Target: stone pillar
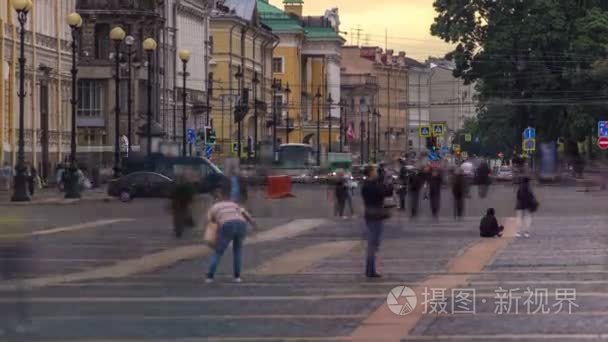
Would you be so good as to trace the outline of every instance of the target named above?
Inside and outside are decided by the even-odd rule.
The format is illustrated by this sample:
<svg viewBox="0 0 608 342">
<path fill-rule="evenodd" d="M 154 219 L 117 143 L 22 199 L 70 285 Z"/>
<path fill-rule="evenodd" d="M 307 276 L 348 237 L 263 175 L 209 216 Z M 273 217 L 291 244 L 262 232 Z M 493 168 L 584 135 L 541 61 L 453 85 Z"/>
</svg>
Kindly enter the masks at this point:
<svg viewBox="0 0 608 342">
<path fill-rule="evenodd" d="M 340 100 L 341 92 L 340 94 L 341 88 L 340 90 L 341 79 L 340 62 L 338 57 L 332 56 L 327 59 L 327 85 L 328 96 L 330 93 L 333 100 L 334 107 L 333 105 L 330 116 L 333 118 L 338 119 L 340 116 L 340 108 L 336 105 Z"/>
</svg>

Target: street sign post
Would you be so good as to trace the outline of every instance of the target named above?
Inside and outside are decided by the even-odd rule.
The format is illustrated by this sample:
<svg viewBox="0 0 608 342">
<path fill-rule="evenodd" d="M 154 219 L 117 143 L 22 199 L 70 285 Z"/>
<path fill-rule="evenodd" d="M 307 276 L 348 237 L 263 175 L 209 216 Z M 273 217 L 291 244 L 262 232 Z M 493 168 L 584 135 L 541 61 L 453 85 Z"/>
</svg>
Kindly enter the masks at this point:
<svg viewBox="0 0 608 342">
<path fill-rule="evenodd" d="M 419 136 L 422 138 L 426 138 L 431 136 L 431 130 L 430 126 L 423 126 L 419 127 Z"/>
<path fill-rule="evenodd" d="M 608 150 L 608 136 L 603 136 L 598 138 L 597 143 L 598 147 L 603 150 Z"/>
<path fill-rule="evenodd" d="M 529 139 L 524 139 L 522 145 L 522 150 L 526 152 L 534 152 L 536 149 L 536 139 L 532 138 L 527 138 Z"/>
<path fill-rule="evenodd" d="M 536 132 L 535 128 L 529 127 L 525 129 L 523 133 L 523 139 L 526 140 L 535 139 L 536 137 Z"/>
<path fill-rule="evenodd" d="M 598 121 L 598 137 L 608 137 L 608 121 Z"/>
<path fill-rule="evenodd" d="M 186 132 L 187 140 L 188 144 L 192 144 L 196 143 L 197 137 L 196 130 L 192 128 L 188 128 Z"/>
<path fill-rule="evenodd" d="M 445 125 L 442 123 L 436 123 L 432 124 L 432 132 L 433 136 L 437 137 L 441 137 L 444 136 L 445 132 Z"/>
</svg>

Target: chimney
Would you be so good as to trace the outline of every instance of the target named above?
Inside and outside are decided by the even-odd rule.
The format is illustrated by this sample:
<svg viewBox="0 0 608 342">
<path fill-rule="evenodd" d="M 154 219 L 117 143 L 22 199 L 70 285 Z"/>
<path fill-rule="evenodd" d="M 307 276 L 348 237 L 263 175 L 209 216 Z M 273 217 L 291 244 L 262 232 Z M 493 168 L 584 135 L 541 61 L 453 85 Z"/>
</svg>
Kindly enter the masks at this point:
<svg viewBox="0 0 608 342">
<path fill-rule="evenodd" d="M 284 8 L 285 13 L 296 15 L 298 17 L 302 17 L 303 13 L 303 7 L 304 1 L 302 0 L 283 0 Z"/>
<path fill-rule="evenodd" d="M 381 48 L 377 48 L 375 52 L 375 62 L 379 64 L 382 64 L 382 56 L 383 50 Z"/>
<path fill-rule="evenodd" d="M 404 51 L 400 51 L 398 54 L 398 62 L 400 67 L 405 67 L 407 66 L 406 61 L 406 53 Z"/>
</svg>

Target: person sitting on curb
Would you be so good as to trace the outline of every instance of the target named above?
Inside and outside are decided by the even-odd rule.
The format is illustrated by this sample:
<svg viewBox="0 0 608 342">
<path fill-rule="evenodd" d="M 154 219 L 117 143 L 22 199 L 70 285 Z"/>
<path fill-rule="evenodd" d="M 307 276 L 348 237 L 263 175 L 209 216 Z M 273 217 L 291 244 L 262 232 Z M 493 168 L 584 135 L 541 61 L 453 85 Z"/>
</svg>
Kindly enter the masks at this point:
<svg viewBox="0 0 608 342">
<path fill-rule="evenodd" d="M 495 212 L 494 208 L 488 208 L 486 215 L 482 219 L 480 225 L 480 236 L 485 238 L 502 237 L 502 233 L 504 230 L 504 226 L 499 226 L 497 220 L 495 216 Z"/>
</svg>

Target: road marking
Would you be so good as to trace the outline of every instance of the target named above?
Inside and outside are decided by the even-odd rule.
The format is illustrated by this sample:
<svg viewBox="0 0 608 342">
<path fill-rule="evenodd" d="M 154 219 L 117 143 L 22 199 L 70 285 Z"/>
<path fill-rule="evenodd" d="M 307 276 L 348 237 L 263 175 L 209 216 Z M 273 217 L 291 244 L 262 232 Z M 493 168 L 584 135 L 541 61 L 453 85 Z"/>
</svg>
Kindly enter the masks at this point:
<svg viewBox="0 0 608 342">
<path fill-rule="evenodd" d="M 29 297 L 27 300 L 32 303 L 156 303 L 209 302 L 242 301 L 311 301 L 334 300 L 371 299 L 387 298 L 385 293 L 378 293 L 376 294 L 347 294 L 325 295 L 287 296 L 227 296 L 205 297 Z M 18 299 L 12 298 L 0 298 L 0 303 L 13 303 Z"/>
<path fill-rule="evenodd" d="M 480 340 L 484 341 L 489 340 L 517 340 L 515 341 L 536 339 L 545 340 L 572 340 L 576 339 L 593 340 L 604 339 L 608 337 L 608 333 L 604 333 L 600 334 L 507 334 L 485 335 L 446 335 L 424 336 L 407 336 L 400 339 L 404 341 L 410 340 L 423 341 L 452 340 L 463 340 L 467 341 L 472 340 Z"/>
<path fill-rule="evenodd" d="M 499 251 L 506 247 L 514 239 L 505 237 L 494 239 L 480 239 L 448 264 L 448 275 L 432 276 L 423 282 L 422 285 L 413 289 L 419 298 L 424 298 L 423 294 L 427 288 L 451 289 L 467 285 L 469 278 L 466 273 L 481 272 L 487 263 L 491 261 Z M 351 335 L 353 339 L 375 341 L 379 340 L 394 341 L 400 341 L 403 336 L 407 336 L 415 327 L 424 314 L 422 305 L 418 305 L 408 316 L 399 316 L 390 311 L 386 303 L 384 303 L 369 316 Z M 516 229 L 515 219 L 506 219 L 505 224 L 505 236 L 514 236 Z"/>
<path fill-rule="evenodd" d="M 67 232 L 71 232 L 94 228 L 97 228 L 114 224 L 119 223 L 129 222 L 136 221 L 133 219 L 111 219 L 107 220 L 101 220 L 95 221 L 74 225 L 69 226 L 52 228 L 48 229 L 40 230 L 22 234 L 8 234 L 0 235 L 0 239 L 5 238 L 24 238 L 49 235 Z"/>
<path fill-rule="evenodd" d="M 150 272 L 170 266 L 181 261 L 199 258 L 210 254 L 211 249 L 202 243 L 197 245 L 183 246 L 146 255 L 137 258 L 121 261 L 109 266 L 105 266 L 85 271 L 61 275 L 48 276 L 44 277 L 0 282 L 0 290 L 13 290 L 23 286 L 30 288 L 44 287 L 64 283 L 105 279 L 123 278 L 137 274 Z M 255 235 L 250 239 L 245 244 L 254 244 L 281 240 L 294 237 L 314 229 L 326 223 L 325 219 L 308 219 L 304 220 L 295 220 L 291 222 L 262 232 Z M 66 229 L 74 230 L 74 227 L 56 228 L 66 232 Z M 80 229 L 85 229 L 79 224 Z"/>
<path fill-rule="evenodd" d="M 177 315 L 173 316 L 163 315 L 156 316 L 144 315 L 119 315 L 111 315 L 112 320 L 117 320 L 121 321 L 128 320 L 156 321 L 181 320 L 229 320 L 268 319 L 278 320 L 287 319 L 315 320 L 334 319 L 358 319 L 365 318 L 367 315 L 359 314 L 337 314 L 333 315 L 321 314 L 273 314 L 230 315 Z M 104 317 L 99 315 L 78 315 L 76 316 L 52 316 L 44 317 L 36 316 L 36 321 L 63 321 L 98 320 Z"/>
<path fill-rule="evenodd" d="M 295 250 L 281 255 L 261 265 L 254 273 L 257 275 L 286 275 L 298 273 L 321 261 L 326 258 L 335 257 L 349 252 L 357 246 L 361 245 L 361 241 L 340 241 L 334 242 L 323 243 Z"/>
</svg>

